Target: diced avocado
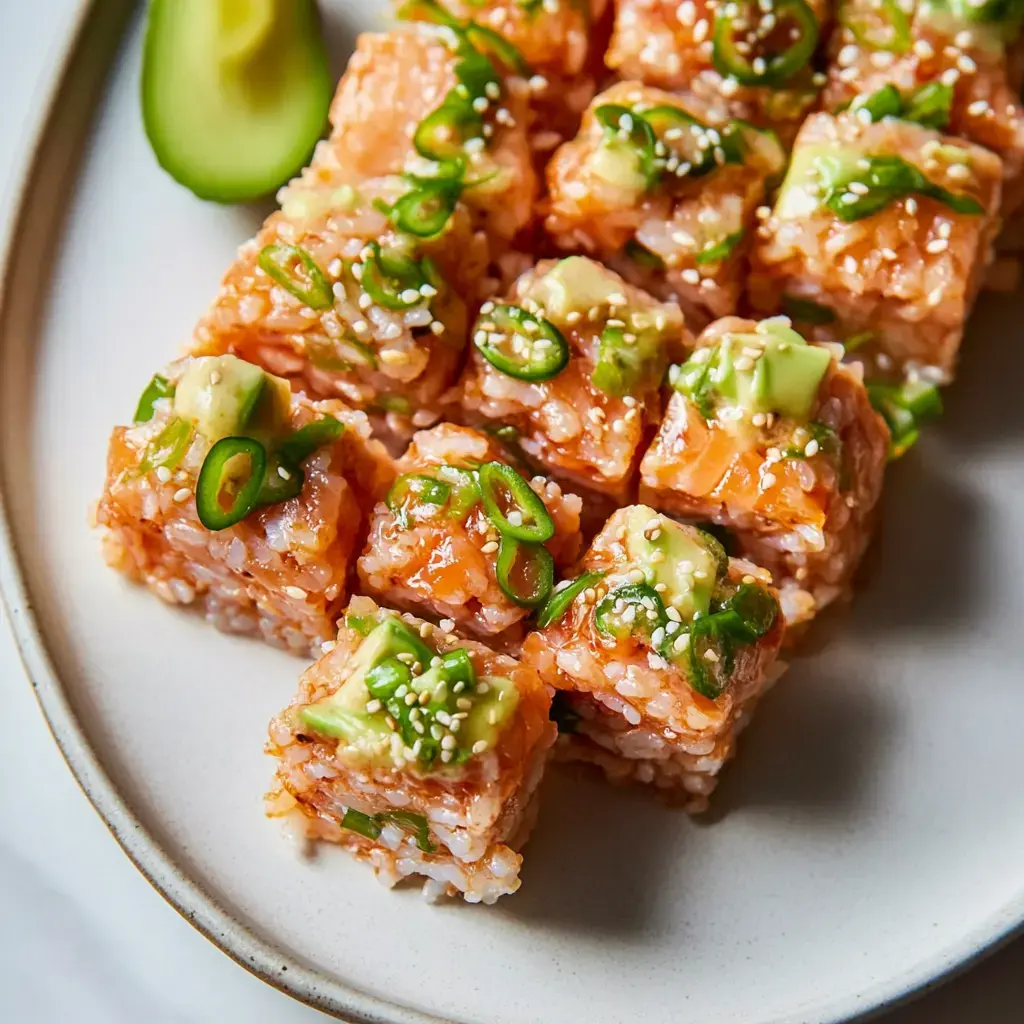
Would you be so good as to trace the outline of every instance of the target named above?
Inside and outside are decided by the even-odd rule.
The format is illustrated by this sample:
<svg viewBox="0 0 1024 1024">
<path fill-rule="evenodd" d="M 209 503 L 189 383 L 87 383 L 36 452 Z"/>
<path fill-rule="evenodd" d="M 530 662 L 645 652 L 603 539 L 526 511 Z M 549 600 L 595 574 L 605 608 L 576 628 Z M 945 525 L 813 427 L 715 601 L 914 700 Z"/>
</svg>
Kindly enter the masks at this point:
<svg viewBox="0 0 1024 1024">
<path fill-rule="evenodd" d="M 600 264 L 583 256 L 572 256 L 561 260 L 542 277 L 534 281 L 530 286 L 527 297 L 536 300 L 543 308 L 546 316 L 555 322 L 564 321 L 569 314 L 576 312 L 584 313 L 593 307 L 602 307 L 608 304 L 609 297 L 621 292 L 621 284 Z"/>
<path fill-rule="evenodd" d="M 664 603 L 675 607 L 686 621 L 698 613 L 707 615 L 715 583 L 721 569 L 716 553 L 704 541 L 704 535 L 696 528 L 677 523 L 646 506 L 631 506 L 627 515 L 625 544 L 630 565 L 643 570 L 651 585 L 664 584 L 666 589 L 660 594 Z"/>
<path fill-rule="evenodd" d="M 423 664 L 429 663 L 434 654 L 408 626 L 395 617 L 388 617 L 371 631 L 362 642 L 349 662 L 350 674 L 338 690 L 317 702 L 301 708 L 298 713 L 299 720 L 312 731 L 344 741 L 351 753 L 371 759 L 391 760 L 390 739 L 392 734 L 383 715 L 367 711 L 366 706 L 371 698 L 367 685 L 367 675 L 377 664 L 401 654 L 409 654 Z"/>
<path fill-rule="evenodd" d="M 473 706 L 459 734 L 459 746 L 472 751 L 476 743 L 486 742 L 488 751 L 496 745 L 503 730 L 512 718 L 519 701 L 519 694 L 514 682 L 504 677 L 484 676 L 478 682 L 488 687 L 486 694 L 474 696 Z"/>
<path fill-rule="evenodd" d="M 305 163 L 325 127 L 333 86 L 315 0 L 150 0 L 142 70 L 142 107 L 146 132 L 159 162 L 174 178 L 201 198 L 224 202 L 239 202 L 266 195 L 294 176 Z"/>
<path fill-rule="evenodd" d="M 290 221 L 313 220 L 327 213 L 354 211 L 360 199 L 354 188 L 348 184 L 336 188 L 324 188 L 314 189 L 298 187 L 288 187 L 280 197 L 282 214 Z"/>
<path fill-rule="evenodd" d="M 232 355 L 200 357 L 192 360 L 177 385 L 174 400 L 174 411 L 178 416 L 195 422 L 198 431 L 212 443 L 246 430 L 275 431 L 287 420 L 291 393 L 288 382 Z"/>
<path fill-rule="evenodd" d="M 822 144 L 794 148 L 789 168 L 778 194 L 773 212 L 775 216 L 785 219 L 805 219 L 821 206 L 820 193 L 829 180 L 852 180 L 857 170 L 857 163 L 864 155 L 856 148 Z"/>
<path fill-rule="evenodd" d="M 591 173 L 598 177 L 611 186 L 630 196 L 639 196 L 647 192 L 648 180 L 644 173 L 641 160 L 636 151 L 630 147 L 612 142 L 600 145 L 590 158 L 587 165 Z"/>
<path fill-rule="evenodd" d="M 822 380 L 832 360 L 831 353 L 826 349 L 809 345 L 798 333 L 776 321 L 764 321 L 755 334 L 727 334 L 720 343 L 709 376 L 711 385 L 720 398 L 749 414 L 772 413 L 802 422 L 810 415 Z M 752 360 L 744 351 L 753 348 L 761 349 L 761 355 Z"/>
</svg>

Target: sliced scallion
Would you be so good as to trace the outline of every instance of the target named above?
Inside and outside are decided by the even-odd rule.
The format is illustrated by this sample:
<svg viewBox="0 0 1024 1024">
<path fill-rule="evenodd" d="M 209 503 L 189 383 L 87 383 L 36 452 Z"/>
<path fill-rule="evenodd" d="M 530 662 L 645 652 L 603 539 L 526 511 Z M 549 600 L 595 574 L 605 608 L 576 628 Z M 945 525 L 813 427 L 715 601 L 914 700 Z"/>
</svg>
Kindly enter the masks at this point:
<svg viewBox="0 0 1024 1024">
<path fill-rule="evenodd" d="M 272 244 L 266 246 L 260 251 L 257 261 L 259 267 L 278 284 L 309 308 L 319 311 L 333 308 L 334 298 L 331 283 L 311 255 L 303 248 L 287 244 Z"/>
<path fill-rule="evenodd" d="M 375 818 L 349 807 L 345 813 L 341 822 L 341 827 L 355 832 L 370 840 L 376 840 L 380 836 L 381 826 Z"/>
</svg>

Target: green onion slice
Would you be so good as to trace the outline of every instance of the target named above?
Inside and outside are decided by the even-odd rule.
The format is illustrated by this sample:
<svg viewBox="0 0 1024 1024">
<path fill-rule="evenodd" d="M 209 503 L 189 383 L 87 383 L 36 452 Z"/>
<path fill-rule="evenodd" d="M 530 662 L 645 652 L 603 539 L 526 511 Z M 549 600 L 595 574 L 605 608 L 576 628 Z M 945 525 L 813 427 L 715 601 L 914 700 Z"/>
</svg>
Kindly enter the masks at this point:
<svg viewBox="0 0 1024 1024">
<path fill-rule="evenodd" d="M 212 531 L 223 530 L 241 521 L 257 506 L 266 475 L 267 455 L 264 446 L 254 439 L 245 437 L 227 437 L 218 441 L 207 454 L 199 474 L 196 489 L 196 506 L 199 519 L 206 528 Z"/>
<path fill-rule="evenodd" d="M 517 47 L 495 30 L 475 22 L 469 22 L 464 29 L 465 35 L 470 44 L 485 54 L 495 57 L 504 66 L 521 76 L 529 76 L 531 68 Z"/>
<path fill-rule="evenodd" d="M 736 247 L 742 240 L 745 234 L 745 229 L 741 228 L 740 230 L 725 237 L 719 241 L 706 246 L 695 256 L 695 262 L 699 265 L 718 263 L 728 258 Z"/>
<path fill-rule="evenodd" d="M 390 310 L 399 311 L 412 308 L 424 301 L 419 289 L 428 282 L 423 264 L 414 260 L 404 250 L 395 248 L 384 249 L 376 242 L 370 242 L 371 255 L 363 262 L 363 273 L 360 283 L 362 288 L 377 305 Z"/>
<path fill-rule="evenodd" d="M 187 453 L 194 434 L 194 428 L 191 421 L 176 417 L 168 422 L 158 435 L 148 445 L 139 467 L 141 473 L 147 473 L 162 466 L 170 470 L 175 469 Z"/>
<path fill-rule="evenodd" d="M 953 87 L 941 82 L 931 82 L 922 86 L 909 95 L 904 103 L 901 115 L 904 119 L 938 130 L 946 128 L 949 123 L 954 95 Z"/>
<path fill-rule="evenodd" d="M 578 577 L 568 585 L 554 591 L 550 598 L 537 614 L 536 622 L 537 628 L 544 628 L 562 618 L 567 610 L 581 593 L 594 586 L 607 575 L 606 571 L 588 571 Z"/>
<path fill-rule="evenodd" d="M 595 608 L 594 623 L 599 632 L 620 641 L 631 635 L 649 643 L 655 630 L 665 627 L 669 621 L 665 607 L 660 595 L 647 583 L 630 583 L 618 587 L 605 596 Z"/>
<path fill-rule="evenodd" d="M 301 493 L 305 480 L 304 469 L 280 457 L 279 453 L 269 453 L 268 457 L 267 468 L 257 501 L 257 505 L 274 505 L 293 499 Z"/>
<path fill-rule="evenodd" d="M 503 533 L 500 537 L 498 558 L 496 564 L 496 578 L 500 588 L 507 597 L 520 607 L 535 608 L 546 602 L 553 588 L 554 576 L 554 564 L 552 556 L 542 544 L 523 543 L 510 534 Z"/>
<path fill-rule="evenodd" d="M 885 155 L 862 158 L 852 170 L 842 161 L 823 154 L 815 162 L 824 187 L 823 203 L 843 221 L 853 222 L 875 214 L 893 202 L 915 194 L 926 196 L 944 204 L 957 213 L 975 215 L 983 213 L 985 208 L 970 195 L 953 193 L 929 181 L 916 167 L 897 156 Z M 847 187 L 854 182 L 861 182 L 869 190 L 864 194 L 850 192 Z"/>
<path fill-rule="evenodd" d="M 689 642 L 686 647 L 686 661 L 689 683 L 695 691 L 712 700 L 717 699 L 728 686 L 735 664 L 735 652 L 733 640 L 717 615 L 707 615 L 694 620 L 689 630 Z"/>
<path fill-rule="evenodd" d="M 534 544 L 544 543 L 552 538 L 555 532 L 554 523 L 543 502 L 533 490 L 528 482 L 511 467 L 501 462 L 486 462 L 479 468 L 479 483 L 484 509 L 491 522 L 503 536 Z"/>
<path fill-rule="evenodd" d="M 331 283 L 309 253 L 303 248 L 287 244 L 272 244 L 266 246 L 260 251 L 257 261 L 259 267 L 278 284 L 309 308 L 320 311 L 333 308 L 334 298 Z"/>
<path fill-rule="evenodd" d="M 889 83 L 873 93 L 859 96 L 853 100 L 850 106 L 851 112 L 865 112 L 873 123 L 879 121 L 886 117 L 899 117 L 904 109 L 901 94 L 894 84 Z"/>
<path fill-rule="evenodd" d="M 869 13 L 881 21 L 881 25 L 873 24 L 862 18 L 846 13 L 845 8 L 840 12 L 840 20 L 851 32 L 858 43 L 872 50 L 882 50 L 897 54 L 903 54 L 909 51 L 913 42 L 912 38 L 910 17 L 903 9 L 899 0 L 883 0 Z"/>
<path fill-rule="evenodd" d="M 443 161 L 462 156 L 466 141 L 482 136 L 483 120 L 469 102 L 456 95 L 449 95 L 445 102 L 420 122 L 413 137 L 414 146 L 421 155 L 429 159 Z"/>
<path fill-rule="evenodd" d="M 812 300 L 800 298 L 795 296 L 784 295 L 782 299 L 782 311 L 795 322 L 814 325 L 824 325 L 834 322 L 836 318 L 835 312 L 829 307 Z"/>
<path fill-rule="evenodd" d="M 881 383 L 868 383 L 867 389 L 872 405 L 887 423 L 890 431 L 889 460 L 900 458 L 920 437 L 920 425 L 941 415 L 943 407 L 940 393 L 936 386 L 919 380 L 909 380 L 900 385 L 893 385 Z"/>
<path fill-rule="evenodd" d="M 808 65 L 816 49 L 819 36 L 819 24 L 813 11 L 804 0 L 775 0 L 772 10 L 778 26 L 793 25 L 797 38 L 781 52 L 755 53 L 741 51 L 740 46 L 761 17 L 761 10 L 756 2 L 736 0 L 732 3 L 720 5 L 716 13 L 713 40 L 713 64 L 720 74 L 734 78 L 744 86 L 771 86 L 783 84 Z M 792 33 L 780 32 L 778 27 L 771 34 L 772 38 L 782 35 L 789 37 Z"/>
<path fill-rule="evenodd" d="M 613 104 L 599 106 L 593 114 L 605 131 L 607 145 L 620 145 L 626 147 L 636 158 L 640 172 L 649 187 L 659 176 L 655 149 L 657 141 L 654 131 L 644 116 L 635 113 L 627 107 Z"/>
<path fill-rule="evenodd" d="M 401 20 L 425 20 L 451 28 L 456 29 L 460 27 L 459 21 L 436 0 L 405 0 L 399 6 L 396 12 L 396 17 Z"/>
<path fill-rule="evenodd" d="M 532 381 L 549 380 L 561 372 L 569 362 L 569 346 L 564 336 L 550 321 L 533 315 L 521 307 L 510 305 L 496 305 L 493 310 L 480 316 L 474 330 L 474 344 L 488 362 L 500 371 L 517 379 Z"/>
<path fill-rule="evenodd" d="M 672 173 L 678 176 L 700 177 L 715 169 L 717 165 L 715 150 L 719 150 L 723 162 L 741 162 L 742 157 L 735 134 L 726 132 L 725 128 L 712 130 L 705 124 L 678 107 L 670 105 L 662 105 L 643 111 L 643 115 L 633 114 L 634 117 L 642 116 L 657 137 L 658 145 L 671 152 L 685 168 L 677 168 Z M 656 147 L 656 155 L 663 151 Z"/>
<path fill-rule="evenodd" d="M 452 488 L 448 501 L 448 517 L 461 523 L 482 500 L 479 482 L 475 471 L 449 465 L 439 467 L 436 477 Z"/>
<path fill-rule="evenodd" d="M 433 852 L 436 848 L 435 844 L 431 841 L 428 823 L 425 816 L 413 812 L 402 810 L 393 810 L 375 815 L 376 822 L 381 826 L 388 823 L 394 824 L 413 835 L 420 850 L 427 853 Z"/>
<path fill-rule="evenodd" d="M 438 508 L 445 505 L 451 493 L 451 485 L 433 477 L 419 474 L 406 474 L 399 477 L 390 488 L 385 500 L 387 507 L 394 515 L 400 527 L 404 529 L 408 527 L 410 517 L 419 518 L 425 513 L 429 516 L 434 514 Z"/>
<path fill-rule="evenodd" d="M 711 617 L 719 619 L 719 627 L 740 643 L 745 644 L 755 643 L 769 632 L 774 624 L 779 613 L 778 603 L 767 589 L 757 584 L 742 583 L 723 603 L 720 610 Z"/>
<path fill-rule="evenodd" d="M 160 374 L 155 374 L 140 397 L 135 411 L 134 418 L 135 423 L 149 422 L 154 414 L 154 406 L 157 401 L 164 398 L 172 398 L 175 393 L 175 386 Z"/>
<path fill-rule="evenodd" d="M 355 832 L 371 840 L 379 838 L 381 831 L 381 826 L 375 818 L 348 807 L 341 822 L 341 827 Z"/>
</svg>

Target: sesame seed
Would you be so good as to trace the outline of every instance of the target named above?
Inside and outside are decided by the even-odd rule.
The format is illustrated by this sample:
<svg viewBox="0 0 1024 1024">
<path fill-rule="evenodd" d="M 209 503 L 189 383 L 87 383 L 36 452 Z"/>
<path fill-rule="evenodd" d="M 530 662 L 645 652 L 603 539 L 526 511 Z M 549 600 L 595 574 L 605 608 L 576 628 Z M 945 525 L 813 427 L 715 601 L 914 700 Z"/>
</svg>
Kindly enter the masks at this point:
<svg viewBox="0 0 1024 1024">
<path fill-rule="evenodd" d="M 706 661 L 713 663 L 717 663 L 721 660 L 718 655 L 714 650 L 709 648 L 705 652 L 703 656 Z"/>
<path fill-rule="evenodd" d="M 809 457 L 812 457 L 818 453 L 820 446 L 817 440 L 811 439 L 806 445 L 804 449 L 805 455 Z"/>
<path fill-rule="evenodd" d="M 166 483 L 170 481 L 172 475 L 170 470 L 165 466 L 159 466 L 156 471 L 157 479 L 162 483 Z"/>
<path fill-rule="evenodd" d="M 777 480 L 776 476 L 771 472 L 763 474 L 762 479 L 762 484 L 763 488 L 771 488 L 776 484 Z"/>
<path fill-rule="evenodd" d="M 929 242 L 925 247 L 926 252 L 930 254 L 938 254 L 948 249 L 948 240 L 944 238 L 938 238 Z"/>
<path fill-rule="evenodd" d="M 473 753 L 477 754 L 485 752 L 488 748 L 489 744 L 486 740 L 477 740 L 471 748 Z"/>
<path fill-rule="evenodd" d="M 382 705 L 380 700 L 375 698 L 367 702 L 365 706 L 366 712 L 372 714 L 381 710 Z"/>
<path fill-rule="evenodd" d="M 173 498 L 174 501 L 180 503 L 186 501 L 191 495 L 191 490 L 185 486 L 175 491 Z"/>
<path fill-rule="evenodd" d="M 334 650 L 337 646 L 337 641 L 331 640 L 321 643 L 321 651 L 323 654 L 327 654 Z"/>
</svg>

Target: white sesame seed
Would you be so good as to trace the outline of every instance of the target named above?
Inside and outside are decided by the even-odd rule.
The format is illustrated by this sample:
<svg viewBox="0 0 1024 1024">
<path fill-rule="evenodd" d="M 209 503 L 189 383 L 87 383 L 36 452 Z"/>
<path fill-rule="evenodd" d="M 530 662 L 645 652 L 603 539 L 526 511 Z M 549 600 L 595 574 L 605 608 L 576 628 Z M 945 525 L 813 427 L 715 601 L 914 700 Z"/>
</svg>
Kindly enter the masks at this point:
<svg viewBox="0 0 1024 1024">
<path fill-rule="evenodd" d="M 485 752 L 488 748 L 489 745 L 486 740 L 477 740 L 471 748 L 473 753 L 477 754 Z"/>
<path fill-rule="evenodd" d="M 180 503 L 186 501 L 191 495 L 191 490 L 185 486 L 175 491 L 173 498 L 174 501 Z"/>
<path fill-rule="evenodd" d="M 172 475 L 170 470 L 165 466 L 159 466 L 156 470 L 157 479 L 162 483 L 166 483 L 170 481 Z"/>
</svg>

